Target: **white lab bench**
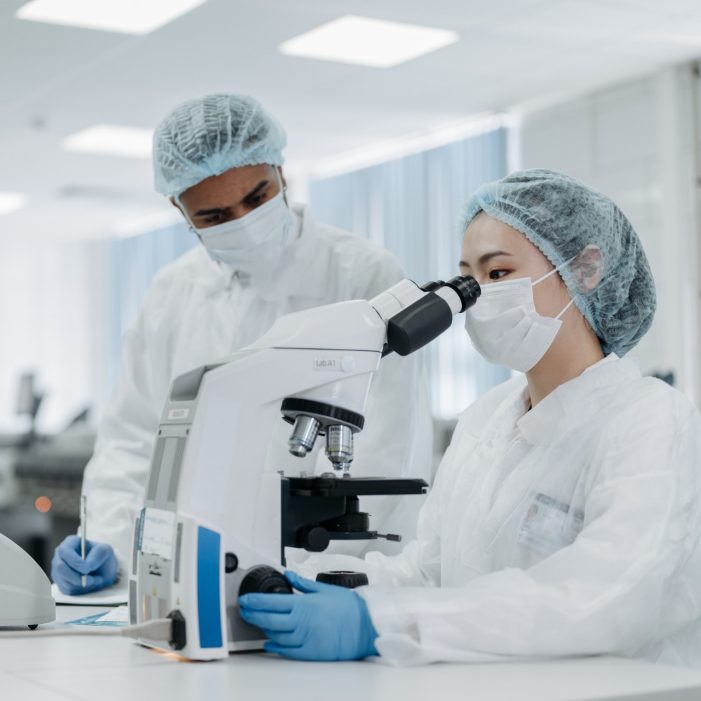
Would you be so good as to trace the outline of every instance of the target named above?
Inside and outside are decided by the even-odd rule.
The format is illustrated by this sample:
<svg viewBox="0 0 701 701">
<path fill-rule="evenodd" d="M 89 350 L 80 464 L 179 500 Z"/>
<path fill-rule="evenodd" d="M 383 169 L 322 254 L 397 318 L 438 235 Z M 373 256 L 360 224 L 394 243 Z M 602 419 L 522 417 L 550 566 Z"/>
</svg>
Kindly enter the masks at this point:
<svg viewBox="0 0 701 701">
<path fill-rule="evenodd" d="M 303 701 L 362 701 L 409 699 L 448 701 L 600 701 L 617 699 L 649 701 L 699 701 L 701 697 L 701 671 L 668 667 L 605 657 L 543 662 L 465 665 L 461 664 L 441 664 L 410 668 L 396 668 L 371 662 L 321 663 L 293 662 L 260 653 L 233 655 L 227 660 L 215 662 L 183 662 L 137 645 L 128 639 L 107 637 L 25 638 L 0 641 L 0 699 L 30 701 L 137 701 L 201 699 L 208 701 L 268 700 Z M 99 612 L 97 607 L 58 606 L 57 620 L 64 621 Z"/>
</svg>

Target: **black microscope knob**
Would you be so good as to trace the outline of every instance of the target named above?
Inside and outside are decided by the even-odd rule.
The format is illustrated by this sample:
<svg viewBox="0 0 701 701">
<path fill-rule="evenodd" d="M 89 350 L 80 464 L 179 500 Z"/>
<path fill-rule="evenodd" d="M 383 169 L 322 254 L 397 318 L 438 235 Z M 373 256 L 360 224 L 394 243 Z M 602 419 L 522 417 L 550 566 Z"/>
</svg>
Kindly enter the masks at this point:
<svg viewBox="0 0 701 701">
<path fill-rule="evenodd" d="M 239 596 L 250 593 L 293 593 L 292 587 L 282 574 L 272 567 L 262 565 L 253 568 L 248 572 L 241 582 L 239 590 Z"/>
<path fill-rule="evenodd" d="M 229 574 L 235 572 L 238 568 L 238 558 L 234 553 L 228 552 L 225 555 L 225 573 Z"/>
<path fill-rule="evenodd" d="M 362 572 L 342 571 L 330 571 L 317 574 L 316 581 L 352 589 L 361 586 L 368 585 L 368 578 L 366 574 Z"/>
<path fill-rule="evenodd" d="M 300 546 L 306 550 L 312 552 L 322 552 L 327 548 L 330 542 L 330 536 L 326 528 L 319 526 L 305 528 L 299 535 Z"/>
</svg>

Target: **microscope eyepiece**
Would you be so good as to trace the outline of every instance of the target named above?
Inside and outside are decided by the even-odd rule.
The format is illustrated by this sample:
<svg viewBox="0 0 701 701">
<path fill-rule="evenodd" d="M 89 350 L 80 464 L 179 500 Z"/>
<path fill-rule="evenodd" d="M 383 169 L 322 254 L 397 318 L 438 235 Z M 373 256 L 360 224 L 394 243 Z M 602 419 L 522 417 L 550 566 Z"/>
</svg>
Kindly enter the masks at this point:
<svg viewBox="0 0 701 701">
<path fill-rule="evenodd" d="M 461 300 L 462 304 L 461 313 L 473 306 L 481 294 L 481 289 L 479 284 L 473 276 L 457 276 L 448 281 L 444 285 L 451 288 L 457 293 Z"/>
</svg>

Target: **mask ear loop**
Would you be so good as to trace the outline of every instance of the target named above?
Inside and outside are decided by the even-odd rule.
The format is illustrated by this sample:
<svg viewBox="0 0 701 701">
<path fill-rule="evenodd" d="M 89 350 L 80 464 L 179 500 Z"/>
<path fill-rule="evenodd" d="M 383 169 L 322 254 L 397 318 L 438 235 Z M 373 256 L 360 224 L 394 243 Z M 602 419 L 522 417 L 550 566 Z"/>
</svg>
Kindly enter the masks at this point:
<svg viewBox="0 0 701 701">
<path fill-rule="evenodd" d="M 180 195 L 175 195 L 174 199 L 178 206 L 191 232 L 195 234 L 202 243 L 202 239 L 199 233 L 190 218 L 185 207 L 180 198 Z"/>
<path fill-rule="evenodd" d="M 532 287 L 538 284 L 552 275 L 567 265 L 575 259 L 578 255 L 575 255 L 544 275 L 535 281 L 531 283 Z M 572 305 L 574 303 L 574 299 L 572 296 L 569 302 L 554 319 L 559 320 L 564 314 Z"/>
<path fill-rule="evenodd" d="M 202 237 L 197 229 L 194 225 L 187 213 L 187 211 L 180 198 L 180 195 L 176 195 L 174 198 L 177 203 L 190 231 L 198 238 L 200 244 L 204 246 L 204 242 Z M 216 264 L 222 269 L 222 264 L 217 261 Z M 238 273 L 234 273 L 235 276 Z"/>
<path fill-rule="evenodd" d="M 275 171 L 279 186 L 281 192 L 286 206 L 289 208 L 289 203 L 287 197 L 287 185 L 283 183 L 282 176 L 280 170 L 280 166 L 276 166 Z"/>
<path fill-rule="evenodd" d="M 574 298 L 572 298 L 569 302 L 555 318 L 555 319 L 559 320 L 564 314 L 572 305 L 574 302 Z"/>
<path fill-rule="evenodd" d="M 563 268 L 573 261 L 578 256 L 576 255 L 565 261 L 560 265 L 554 268 L 539 278 L 535 281 L 531 283 L 533 287 L 538 284 Z"/>
</svg>

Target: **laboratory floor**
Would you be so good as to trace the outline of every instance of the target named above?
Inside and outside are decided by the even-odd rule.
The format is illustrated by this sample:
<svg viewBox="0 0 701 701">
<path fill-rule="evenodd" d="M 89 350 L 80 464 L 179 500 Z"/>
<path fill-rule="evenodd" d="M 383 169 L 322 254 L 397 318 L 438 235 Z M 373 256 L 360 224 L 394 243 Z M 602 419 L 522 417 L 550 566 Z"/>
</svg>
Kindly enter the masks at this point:
<svg viewBox="0 0 701 701">
<path fill-rule="evenodd" d="M 362 701 L 408 699 L 451 701 L 600 701 L 618 699 L 648 701 L 699 701 L 701 697 L 701 671 L 659 666 L 615 658 L 593 658 L 546 662 L 467 665 L 445 664 L 411 668 L 395 668 L 371 662 L 341 663 L 306 663 L 289 661 L 258 653 L 230 656 L 228 660 L 216 662 L 183 662 L 170 655 L 158 653 L 123 638 L 26 638 L 0 641 L 0 697 L 4 701 L 67 701 L 120 701 L 205 699 L 211 701 L 242 699 L 300 701 Z M 98 607 L 58 606 L 57 621 L 68 621 L 100 611 Z"/>
</svg>

